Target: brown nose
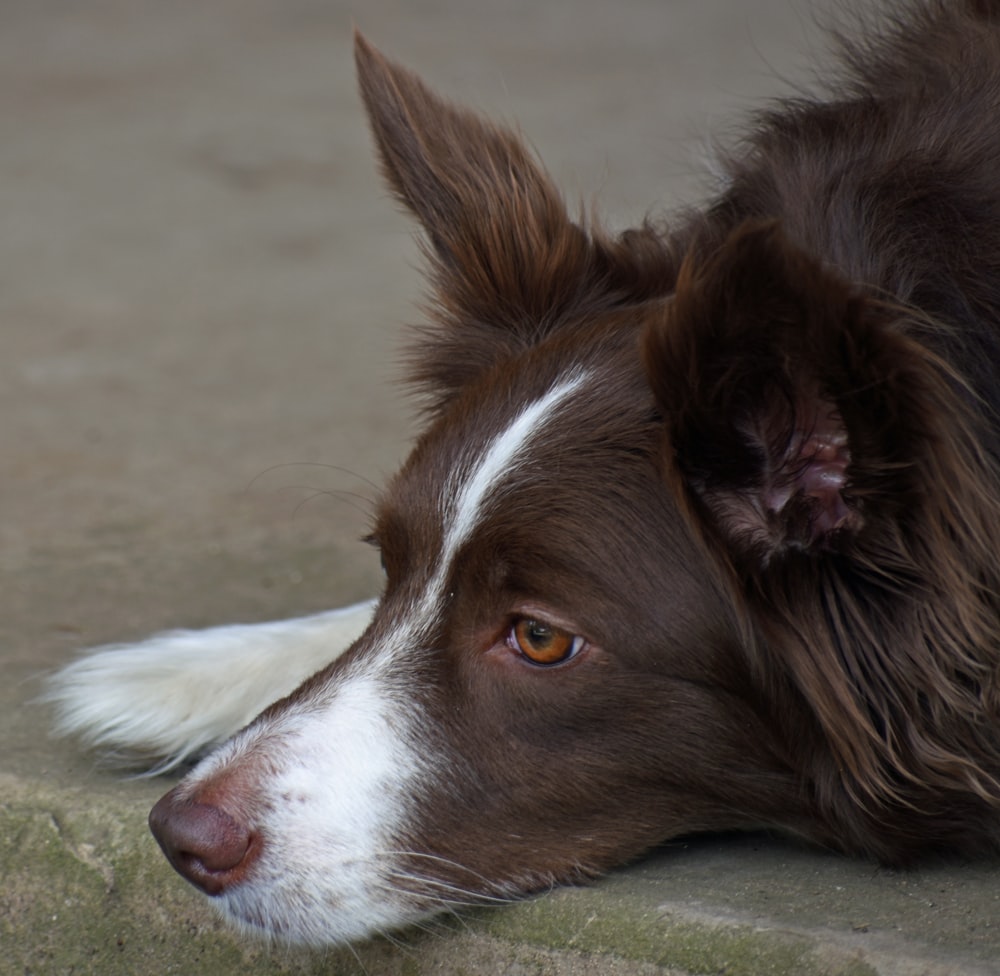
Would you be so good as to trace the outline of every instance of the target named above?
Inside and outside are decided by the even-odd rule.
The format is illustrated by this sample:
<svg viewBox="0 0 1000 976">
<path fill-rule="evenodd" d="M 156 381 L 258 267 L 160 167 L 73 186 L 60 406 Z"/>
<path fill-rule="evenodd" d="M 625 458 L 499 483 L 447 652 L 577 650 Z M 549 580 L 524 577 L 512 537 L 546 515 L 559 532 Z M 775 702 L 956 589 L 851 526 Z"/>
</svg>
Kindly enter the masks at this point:
<svg viewBox="0 0 1000 976">
<path fill-rule="evenodd" d="M 161 797 L 149 814 L 150 829 L 170 863 L 183 877 L 209 895 L 218 895 L 242 879 L 256 856 L 258 846 L 251 831 L 218 806 L 178 795 L 178 788 Z"/>
</svg>

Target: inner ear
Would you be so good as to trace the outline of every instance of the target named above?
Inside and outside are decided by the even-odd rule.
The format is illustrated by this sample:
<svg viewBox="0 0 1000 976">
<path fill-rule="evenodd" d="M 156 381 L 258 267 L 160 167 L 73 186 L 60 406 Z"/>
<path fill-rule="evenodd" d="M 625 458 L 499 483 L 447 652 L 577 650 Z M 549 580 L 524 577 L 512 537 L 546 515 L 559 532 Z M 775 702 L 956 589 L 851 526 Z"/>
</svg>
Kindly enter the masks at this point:
<svg viewBox="0 0 1000 976">
<path fill-rule="evenodd" d="M 788 551 L 822 552 L 839 547 L 864 525 L 864 504 L 855 483 L 859 421 L 855 392 L 872 378 L 857 361 L 867 339 L 866 307 L 846 283 L 798 251 L 772 222 L 743 225 L 713 251 L 695 247 L 681 268 L 673 301 L 645 333 L 644 350 L 648 375 L 664 414 L 669 463 L 698 516 L 735 556 L 762 565 Z"/>
<path fill-rule="evenodd" d="M 799 540 L 803 548 L 809 548 L 828 539 L 842 529 L 856 529 L 861 523 L 860 513 L 850 508 L 845 500 L 851 458 L 847 431 L 839 410 L 830 402 L 820 397 L 814 397 L 795 410 L 795 427 L 788 440 L 783 459 L 782 469 L 767 490 L 765 502 L 769 511 L 781 514 L 796 497 L 805 500 L 806 509 Z"/>
<path fill-rule="evenodd" d="M 737 470 L 738 446 L 728 480 L 718 478 L 704 471 L 695 479 L 703 501 L 739 548 L 757 553 L 765 563 L 773 551 L 788 550 L 816 551 L 835 547 L 841 533 L 852 533 L 862 525 L 862 514 L 849 502 L 851 453 L 848 434 L 842 415 L 835 404 L 817 391 L 782 389 L 777 380 L 770 388 L 759 391 L 758 407 L 740 426 L 744 453 L 742 471 Z M 733 490 L 742 483 L 744 490 Z"/>
</svg>

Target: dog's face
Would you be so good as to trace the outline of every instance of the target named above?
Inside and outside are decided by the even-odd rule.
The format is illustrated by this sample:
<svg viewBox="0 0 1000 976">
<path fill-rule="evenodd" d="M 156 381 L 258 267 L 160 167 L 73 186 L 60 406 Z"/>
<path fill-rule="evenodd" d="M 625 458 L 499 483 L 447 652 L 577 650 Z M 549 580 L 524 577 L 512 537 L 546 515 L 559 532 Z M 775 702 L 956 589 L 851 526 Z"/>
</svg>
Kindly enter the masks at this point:
<svg viewBox="0 0 1000 976">
<path fill-rule="evenodd" d="M 441 328 L 417 348 L 414 370 L 433 402 L 427 430 L 380 502 L 372 536 L 385 565 L 385 591 L 370 628 L 350 651 L 205 761 L 179 788 L 178 797 L 216 806 L 252 834 L 250 852 L 216 898 L 229 916 L 258 929 L 309 942 L 355 939 L 453 904 L 514 895 L 595 874 L 681 832 L 734 826 L 725 795 L 752 772 L 782 778 L 758 719 L 741 695 L 745 674 L 718 669 L 722 649 L 738 639 L 716 584 L 663 482 L 663 429 L 639 353 L 650 272 L 608 249 L 604 257 L 566 216 L 556 193 L 514 137 L 436 100 L 419 82 L 360 46 L 362 85 L 390 184 L 424 222 L 434 269 Z"/>
<path fill-rule="evenodd" d="M 868 312 L 846 287 L 794 252 L 768 225 L 746 225 L 700 260 L 645 227 L 612 240 L 574 224 L 545 176 L 516 137 L 434 97 L 417 79 L 358 41 L 361 84 L 387 181 L 425 230 L 436 326 L 413 350 L 412 374 L 429 400 L 427 429 L 380 502 L 372 536 L 386 567 L 385 591 L 370 628 L 347 654 L 269 710 L 199 767 L 175 792 L 175 801 L 204 805 L 199 829 L 213 833 L 222 869 L 202 879 L 231 917 L 257 929 L 314 943 L 358 938 L 453 904 L 511 896 L 594 874 L 680 833 L 767 824 L 824 836 L 803 780 L 813 753 L 837 773 L 864 778 L 864 722 L 855 687 L 830 674 L 841 658 L 805 650 L 801 670 L 765 667 L 760 648 L 789 631 L 762 573 L 807 601 L 824 594 L 825 553 L 844 554 L 877 509 L 888 463 L 866 478 L 847 433 L 868 426 L 864 448 L 874 456 L 902 430 L 875 371 L 906 361 L 905 340 L 890 335 L 883 350 L 866 333 Z M 788 615 L 820 630 L 824 610 Z M 803 700 L 811 693 L 820 703 L 817 722 Z M 763 606 L 761 626 L 747 607 Z"/>
<path fill-rule="evenodd" d="M 386 566 L 385 590 L 370 628 L 346 655 L 259 719 L 199 767 L 179 789 L 182 796 L 217 805 L 252 832 L 252 851 L 216 899 L 230 916 L 258 929 L 309 942 L 354 939 L 455 904 L 515 895 L 594 875 L 675 834 L 773 820 L 788 777 L 769 751 L 769 734 L 745 696 L 749 682 L 738 666 L 724 665 L 724 649 L 738 639 L 719 592 L 662 483 L 660 423 L 635 348 L 637 332 L 611 316 L 596 324 L 586 345 L 554 337 L 502 362 L 446 402 L 381 500 L 373 534 Z M 751 785 L 764 799 L 759 815 L 734 811 L 728 797 Z"/>
</svg>

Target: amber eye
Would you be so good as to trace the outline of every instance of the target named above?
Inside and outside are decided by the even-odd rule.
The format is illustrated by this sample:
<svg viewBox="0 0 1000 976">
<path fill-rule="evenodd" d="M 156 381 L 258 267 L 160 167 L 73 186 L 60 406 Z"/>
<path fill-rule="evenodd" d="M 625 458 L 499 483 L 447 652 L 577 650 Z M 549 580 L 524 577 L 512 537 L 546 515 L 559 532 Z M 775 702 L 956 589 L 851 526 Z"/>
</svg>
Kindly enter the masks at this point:
<svg viewBox="0 0 1000 976">
<path fill-rule="evenodd" d="M 584 643 L 583 638 L 534 618 L 519 618 L 512 627 L 509 636 L 509 644 L 531 663 L 542 666 L 549 666 L 558 664 L 568 660 L 580 650 Z"/>
</svg>

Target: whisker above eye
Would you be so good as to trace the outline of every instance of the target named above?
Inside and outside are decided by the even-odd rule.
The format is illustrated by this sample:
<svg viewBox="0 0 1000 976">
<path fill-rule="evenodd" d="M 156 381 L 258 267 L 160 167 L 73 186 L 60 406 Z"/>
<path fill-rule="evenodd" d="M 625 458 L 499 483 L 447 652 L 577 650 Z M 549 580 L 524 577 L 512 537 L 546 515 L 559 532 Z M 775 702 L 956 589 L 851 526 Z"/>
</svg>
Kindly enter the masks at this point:
<svg viewBox="0 0 1000 976">
<path fill-rule="evenodd" d="M 303 467 L 314 468 L 331 471 L 347 475 L 351 478 L 362 482 L 372 489 L 376 496 L 382 491 L 381 486 L 369 478 L 347 467 L 323 462 L 298 461 L 294 462 L 285 462 L 269 466 L 256 474 L 247 484 L 245 490 L 249 491 L 254 488 L 257 482 L 273 472 L 290 468 Z"/>
<path fill-rule="evenodd" d="M 310 493 L 296 504 L 292 515 L 298 515 L 301 509 L 318 498 L 324 497 L 343 502 L 367 518 L 371 516 L 371 510 L 374 504 L 372 500 L 363 495 L 345 490 L 333 489 L 321 489 L 306 485 L 284 485 L 277 491 L 296 490 Z M 352 499 L 360 500 L 364 505 L 359 504 Z"/>
</svg>

